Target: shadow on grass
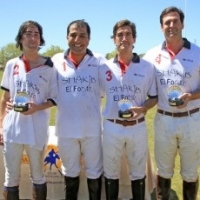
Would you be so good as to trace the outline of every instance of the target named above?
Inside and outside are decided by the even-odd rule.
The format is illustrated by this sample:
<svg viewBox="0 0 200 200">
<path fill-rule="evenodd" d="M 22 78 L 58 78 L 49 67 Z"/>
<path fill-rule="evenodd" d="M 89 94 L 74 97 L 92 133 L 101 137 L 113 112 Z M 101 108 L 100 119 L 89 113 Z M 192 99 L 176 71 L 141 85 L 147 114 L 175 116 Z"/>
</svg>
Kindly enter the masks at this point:
<svg viewBox="0 0 200 200">
<path fill-rule="evenodd" d="M 170 200 L 179 200 L 179 199 L 175 191 L 171 189 L 170 194 Z M 153 192 L 151 195 L 151 200 L 156 200 L 156 197 L 155 188 Z"/>
</svg>

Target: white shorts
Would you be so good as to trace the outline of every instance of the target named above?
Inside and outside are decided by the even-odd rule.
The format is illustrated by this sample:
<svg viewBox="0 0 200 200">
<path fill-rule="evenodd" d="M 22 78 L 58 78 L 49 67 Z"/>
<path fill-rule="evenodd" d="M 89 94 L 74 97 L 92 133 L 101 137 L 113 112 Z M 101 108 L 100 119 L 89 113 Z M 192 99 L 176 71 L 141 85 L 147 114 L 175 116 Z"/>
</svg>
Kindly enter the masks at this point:
<svg viewBox="0 0 200 200">
<path fill-rule="evenodd" d="M 89 137 L 81 139 L 69 138 L 58 138 L 59 155 L 62 161 L 62 172 L 64 176 L 75 177 L 79 176 L 81 169 L 81 155 L 83 155 L 84 159 L 84 163 L 85 171 L 87 178 L 94 179 L 98 178 L 102 175 L 103 171 L 102 150 L 102 141 L 101 137 Z"/>
<path fill-rule="evenodd" d="M 147 157 L 148 138 L 146 126 L 145 122 L 140 123 L 133 126 L 123 126 L 106 120 L 104 121 L 103 138 L 103 161 L 105 177 L 112 179 L 120 179 L 121 159 L 124 150 L 125 150 L 125 154 L 127 158 L 127 162 L 129 167 L 130 180 L 134 180 L 141 179 L 145 177 Z"/>
<path fill-rule="evenodd" d="M 43 184 L 46 182 L 45 179 L 43 162 L 44 156 L 44 150 L 41 151 L 37 149 L 31 147 L 27 145 L 6 142 L 4 143 L 3 154 L 4 158 L 5 174 L 5 179 L 4 186 L 9 187 L 19 186 L 20 181 L 21 167 L 21 161 L 24 149 L 25 149 L 29 159 L 31 179 L 32 183 L 37 184 Z"/>
<path fill-rule="evenodd" d="M 182 179 L 188 182 L 195 182 L 198 177 L 198 167 L 200 163 L 200 111 L 187 117 L 172 117 L 157 113 L 155 119 L 154 123 L 155 135 L 155 157 L 158 170 L 158 175 L 167 178 L 172 178 L 174 173 L 175 162 L 175 158 L 178 152 L 180 156 L 180 166 L 181 170 L 180 172 Z"/>
</svg>

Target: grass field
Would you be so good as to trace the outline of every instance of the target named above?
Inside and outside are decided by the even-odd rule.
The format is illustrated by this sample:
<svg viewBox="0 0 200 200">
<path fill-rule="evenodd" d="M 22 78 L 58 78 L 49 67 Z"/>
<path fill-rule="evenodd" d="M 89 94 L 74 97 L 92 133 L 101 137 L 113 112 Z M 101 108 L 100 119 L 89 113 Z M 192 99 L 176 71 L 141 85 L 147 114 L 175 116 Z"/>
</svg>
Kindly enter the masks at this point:
<svg viewBox="0 0 200 200">
<path fill-rule="evenodd" d="M 171 200 L 182 200 L 182 181 L 179 173 L 180 169 L 179 161 L 179 157 L 177 154 L 176 162 L 176 166 L 174 172 L 174 176 L 172 180 L 172 187 L 171 196 Z M 153 121 L 156 110 L 156 107 L 154 107 L 147 113 L 146 118 L 148 127 L 149 137 L 149 147 L 153 161 L 154 161 L 154 147 L 153 143 L 154 139 L 153 130 Z M 56 109 L 55 107 L 51 109 L 51 114 L 50 125 L 55 125 L 55 117 Z M 200 200 L 200 192 L 199 190 L 197 200 Z M 0 71 L 0 81 L 2 76 L 2 71 Z M 1 95 L 1 91 L 0 93 Z M 200 170 L 199 171 L 200 173 Z"/>
</svg>

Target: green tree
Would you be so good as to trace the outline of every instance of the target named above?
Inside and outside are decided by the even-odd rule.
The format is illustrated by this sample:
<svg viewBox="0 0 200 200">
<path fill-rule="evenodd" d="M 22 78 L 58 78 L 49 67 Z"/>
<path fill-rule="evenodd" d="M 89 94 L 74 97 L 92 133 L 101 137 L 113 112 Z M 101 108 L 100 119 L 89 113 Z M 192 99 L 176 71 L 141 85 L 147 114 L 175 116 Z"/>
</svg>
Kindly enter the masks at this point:
<svg viewBox="0 0 200 200">
<path fill-rule="evenodd" d="M 115 48 L 115 50 L 109 53 L 107 53 L 105 57 L 107 58 L 105 59 L 109 59 L 108 60 L 112 58 L 117 54 L 117 50 Z"/>
<path fill-rule="evenodd" d="M 106 56 L 105 56 L 108 60 L 112 58 L 117 54 L 117 50 L 115 48 L 115 50 L 111 52 L 106 54 Z M 144 56 L 144 52 L 143 54 L 139 54 L 140 57 L 143 57 Z"/>
<path fill-rule="evenodd" d="M 10 43 L 0 49 L 0 65 L 1 63 L 4 67 L 7 62 L 9 60 L 20 55 L 21 54 L 21 50 L 19 48 L 18 49 L 14 43 Z"/>
<path fill-rule="evenodd" d="M 45 56 L 51 57 L 57 53 L 59 53 L 65 51 L 58 46 L 56 46 L 52 45 L 51 47 L 46 50 L 43 54 Z"/>
</svg>

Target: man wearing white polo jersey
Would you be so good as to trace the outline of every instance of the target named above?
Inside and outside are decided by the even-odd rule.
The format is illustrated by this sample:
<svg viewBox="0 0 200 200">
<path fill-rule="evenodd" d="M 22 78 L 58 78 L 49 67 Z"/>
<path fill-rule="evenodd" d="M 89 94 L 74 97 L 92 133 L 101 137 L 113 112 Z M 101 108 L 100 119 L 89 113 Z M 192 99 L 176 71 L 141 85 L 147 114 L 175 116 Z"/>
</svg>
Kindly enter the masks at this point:
<svg viewBox="0 0 200 200">
<path fill-rule="evenodd" d="M 16 47 L 20 48 L 22 55 L 12 59 L 7 62 L 1 83 L 2 95 L 0 103 L 0 142 L 4 143 L 3 151 L 5 171 L 5 178 L 3 195 L 5 200 L 20 200 L 19 191 L 21 168 L 21 161 L 24 149 L 28 155 L 30 166 L 30 177 L 33 184 L 33 200 L 46 200 L 47 194 L 47 188 L 43 166 L 43 156 L 48 137 L 49 112 L 47 109 L 55 104 L 54 100 L 57 94 L 57 82 L 55 69 L 51 60 L 52 59 L 41 56 L 38 51 L 45 42 L 43 35 L 43 30 L 41 25 L 34 21 L 25 21 L 20 27 L 16 37 Z M 5 104 L 10 101 L 11 107 L 8 113 Z M 24 102 L 21 100 L 28 100 Z"/>
<path fill-rule="evenodd" d="M 101 176 L 103 172 L 101 136 L 101 98 L 99 80 L 99 69 L 106 59 L 100 55 L 92 52 L 87 48 L 90 40 L 90 28 L 87 22 L 83 20 L 77 20 L 69 23 L 67 30 L 67 37 L 69 49 L 62 53 L 55 55 L 52 59 L 58 71 L 58 80 L 59 92 L 57 100 L 57 105 L 56 132 L 58 136 L 58 140 L 59 154 L 62 160 L 62 172 L 65 177 L 66 191 L 66 195 L 65 199 L 70 200 L 76 200 L 78 195 L 79 185 L 79 176 L 81 169 L 80 159 L 82 154 L 84 158 L 85 174 L 86 172 L 90 200 L 101 200 Z"/>
<path fill-rule="evenodd" d="M 107 65 L 100 68 L 100 75 L 103 91 L 105 92 L 106 102 L 103 113 L 104 119 L 105 117 L 103 128 L 103 159 L 105 182 L 106 200 L 118 200 L 121 157 L 124 147 L 126 152 L 127 162 L 129 167 L 133 199 L 140 200 L 144 200 L 145 194 L 145 183 L 148 142 L 147 130 L 145 120 L 145 115 L 148 109 L 154 106 L 157 101 L 157 97 L 155 83 L 155 70 L 153 65 L 139 57 L 136 53 L 132 53 L 133 45 L 136 39 L 136 25 L 128 20 L 122 20 L 117 22 L 113 28 L 113 35 L 112 37 L 117 48 L 117 55 L 112 59 L 108 61 Z M 123 107 L 129 104 L 132 104 L 127 109 L 123 111 Z M 117 104 L 121 104 L 120 108 Z M 122 109 L 122 112 L 117 112 Z"/>
<path fill-rule="evenodd" d="M 184 26 L 184 13 L 179 9 L 175 7 L 168 7 L 161 12 L 160 19 L 161 28 L 165 37 L 165 41 L 160 45 L 148 51 L 144 58 L 153 63 L 157 69 L 156 77 L 158 92 L 158 110 L 155 119 L 155 157 L 158 169 L 157 190 L 157 199 L 169 199 L 170 195 L 171 179 L 174 173 L 175 157 L 179 151 L 181 166 L 181 174 L 183 181 L 183 200 L 195 200 L 197 195 L 198 187 L 198 167 L 200 163 L 200 88 L 200 48 L 190 42 L 186 39 L 182 37 L 182 30 Z"/>
</svg>

